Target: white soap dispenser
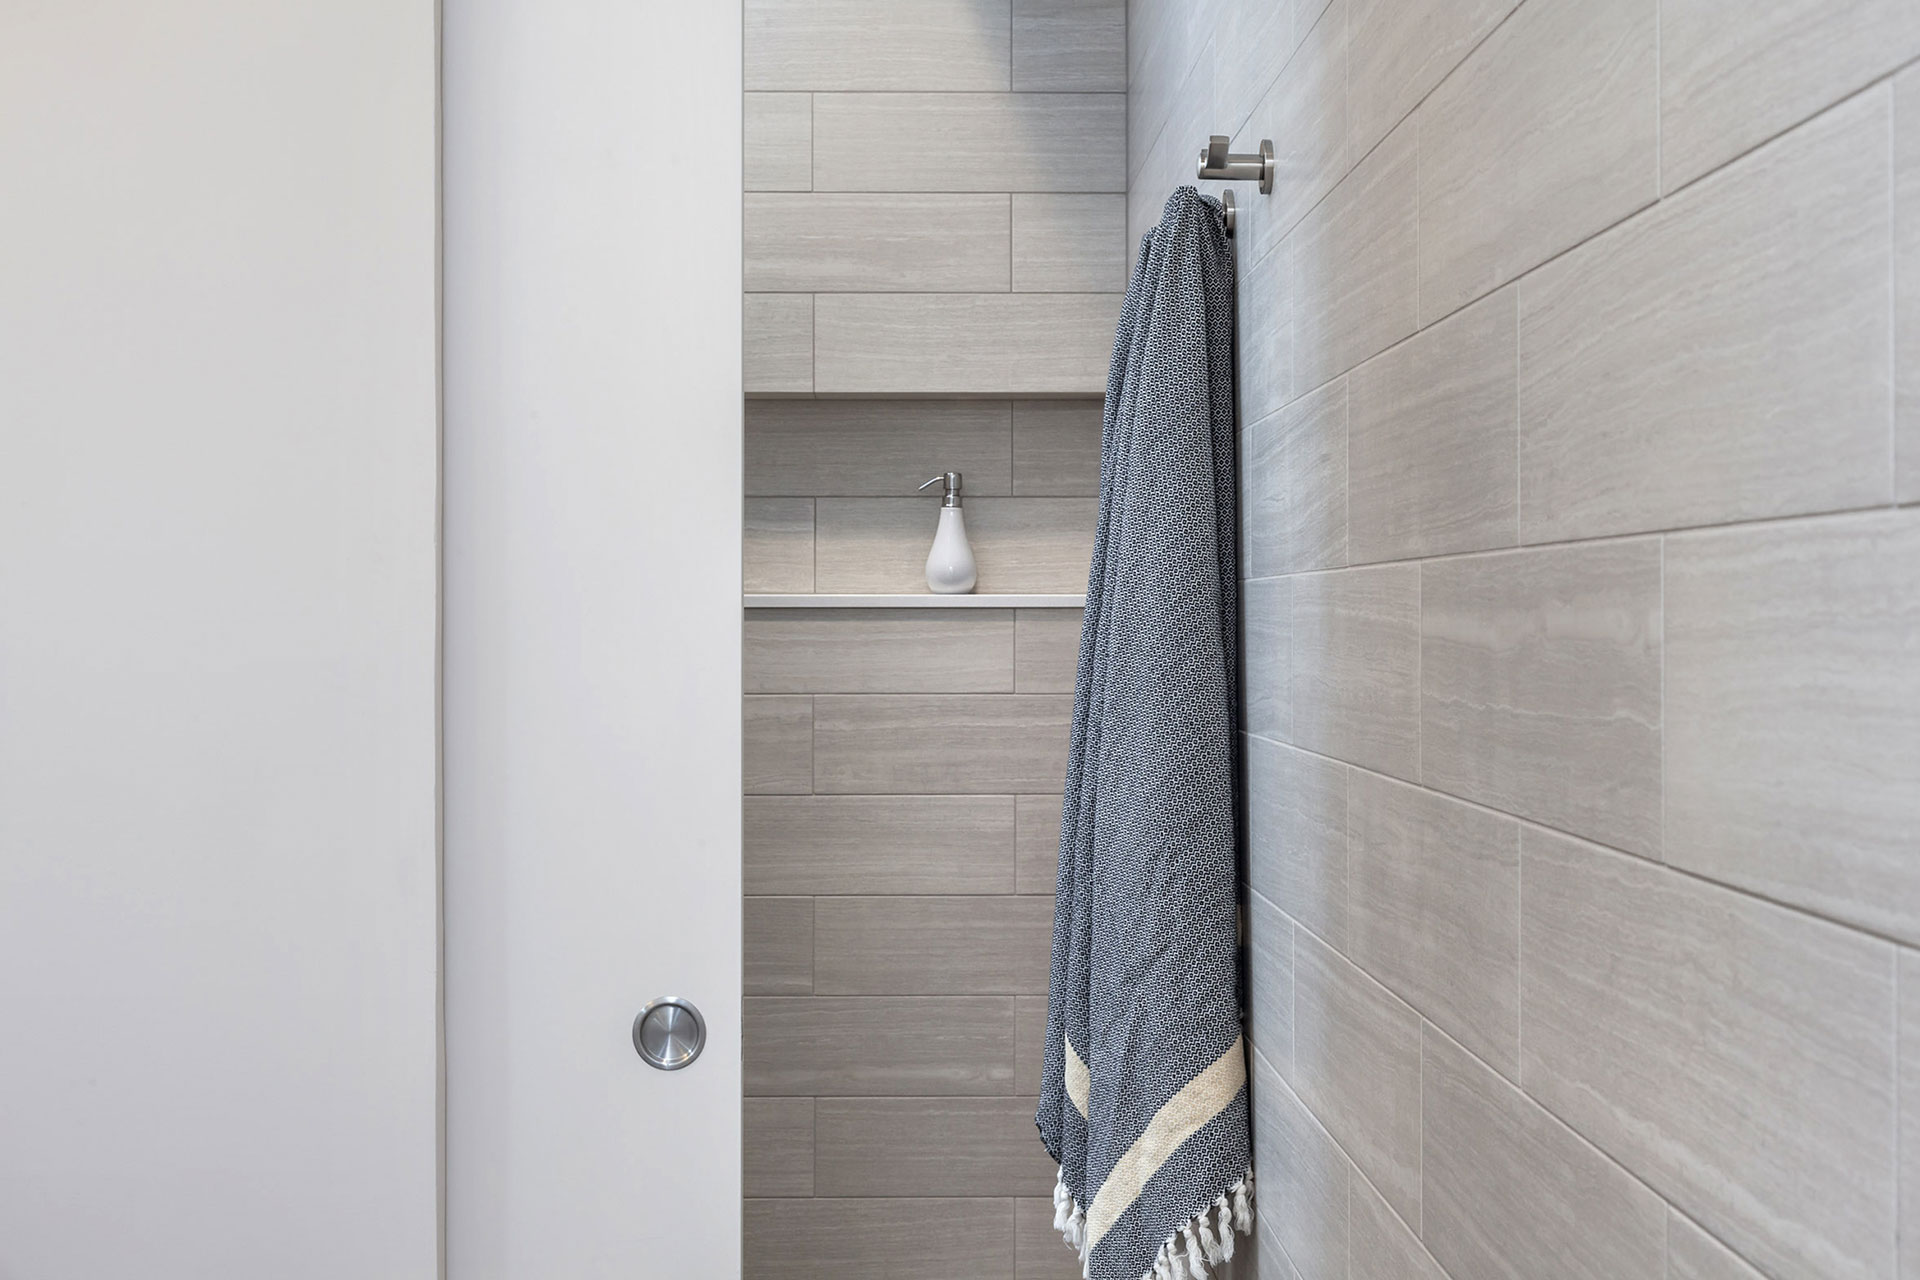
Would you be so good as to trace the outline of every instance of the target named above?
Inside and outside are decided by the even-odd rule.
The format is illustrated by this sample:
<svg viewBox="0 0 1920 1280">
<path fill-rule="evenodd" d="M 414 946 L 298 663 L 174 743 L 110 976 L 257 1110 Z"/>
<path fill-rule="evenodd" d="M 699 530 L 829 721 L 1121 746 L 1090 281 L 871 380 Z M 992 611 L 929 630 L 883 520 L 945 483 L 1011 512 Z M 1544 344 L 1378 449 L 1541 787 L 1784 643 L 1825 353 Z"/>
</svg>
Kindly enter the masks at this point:
<svg viewBox="0 0 1920 1280">
<path fill-rule="evenodd" d="M 934 541 L 926 563 L 925 574 L 930 591 L 940 594 L 962 594 L 972 592 L 976 582 L 975 561 L 966 535 L 961 496 L 962 476 L 957 472 L 947 472 L 930 479 L 918 487 L 922 491 L 932 485 L 944 483 L 944 496 Z"/>
</svg>

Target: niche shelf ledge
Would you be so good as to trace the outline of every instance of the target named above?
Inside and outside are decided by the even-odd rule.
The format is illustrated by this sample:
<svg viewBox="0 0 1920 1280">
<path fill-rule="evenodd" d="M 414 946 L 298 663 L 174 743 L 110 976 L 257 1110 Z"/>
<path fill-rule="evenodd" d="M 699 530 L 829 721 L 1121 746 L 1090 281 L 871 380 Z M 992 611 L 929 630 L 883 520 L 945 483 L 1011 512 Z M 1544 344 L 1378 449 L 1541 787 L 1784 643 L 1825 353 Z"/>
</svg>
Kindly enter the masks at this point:
<svg viewBox="0 0 1920 1280">
<path fill-rule="evenodd" d="M 977 594 L 953 595 L 890 593 L 886 594 L 794 594 L 748 593 L 742 597 L 746 609 L 919 608 L 1082 608 L 1086 598 L 1081 594 Z"/>
</svg>

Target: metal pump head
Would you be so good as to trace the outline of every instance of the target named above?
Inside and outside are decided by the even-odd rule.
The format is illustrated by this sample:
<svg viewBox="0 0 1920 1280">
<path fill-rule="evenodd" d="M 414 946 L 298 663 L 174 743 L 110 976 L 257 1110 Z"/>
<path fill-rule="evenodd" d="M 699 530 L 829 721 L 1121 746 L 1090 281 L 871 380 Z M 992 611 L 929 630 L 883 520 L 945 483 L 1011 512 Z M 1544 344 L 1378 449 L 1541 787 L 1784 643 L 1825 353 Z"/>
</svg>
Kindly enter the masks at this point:
<svg viewBox="0 0 1920 1280">
<path fill-rule="evenodd" d="M 957 508 L 962 506 L 961 494 L 962 480 L 961 472 L 948 471 L 927 480 L 916 488 L 923 491 L 930 486 L 944 482 L 943 506 Z"/>
</svg>

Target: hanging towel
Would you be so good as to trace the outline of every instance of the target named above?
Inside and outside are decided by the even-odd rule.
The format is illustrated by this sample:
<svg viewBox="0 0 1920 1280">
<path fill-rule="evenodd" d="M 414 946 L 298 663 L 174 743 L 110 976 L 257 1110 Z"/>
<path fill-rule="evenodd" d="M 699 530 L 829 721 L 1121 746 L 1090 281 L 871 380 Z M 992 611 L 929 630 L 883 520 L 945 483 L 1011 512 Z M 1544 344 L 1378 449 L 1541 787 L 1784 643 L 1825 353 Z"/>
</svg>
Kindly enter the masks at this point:
<svg viewBox="0 0 1920 1280">
<path fill-rule="evenodd" d="M 1087 590 L 1063 809 L 1044 1075 L 1036 1123 L 1059 1168 L 1055 1224 L 1081 1253 L 1090 1280 L 1203 1280 L 1253 1222 L 1248 1093 L 1238 986 L 1237 626 L 1238 574 L 1232 337 L 1233 272 L 1222 207 L 1190 188 L 1180 188 L 1141 245 L 1117 330 L 1103 416 L 1100 514 Z"/>
</svg>

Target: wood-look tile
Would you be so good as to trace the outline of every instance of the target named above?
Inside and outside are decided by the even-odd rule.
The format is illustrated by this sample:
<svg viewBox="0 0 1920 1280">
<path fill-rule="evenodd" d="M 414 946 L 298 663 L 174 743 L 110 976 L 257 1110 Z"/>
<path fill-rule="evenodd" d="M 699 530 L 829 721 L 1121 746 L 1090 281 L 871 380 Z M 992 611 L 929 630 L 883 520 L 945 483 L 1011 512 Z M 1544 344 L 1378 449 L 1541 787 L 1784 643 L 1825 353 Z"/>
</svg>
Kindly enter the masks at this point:
<svg viewBox="0 0 1920 1280">
<path fill-rule="evenodd" d="M 1055 890 L 1057 883 L 1062 814 L 1062 796 L 1058 794 L 1044 795 L 1024 795 L 1017 797 L 1016 834 L 1017 892 L 1025 894 L 1048 894 Z"/>
<path fill-rule="evenodd" d="M 815 702 L 815 773 L 819 792 L 847 794 L 1008 794 L 1056 792 L 1063 785 L 1072 711 L 1071 695 L 820 695 Z"/>
<path fill-rule="evenodd" d="M 1386 1202 L 1364 1177 L 1356 1176 L 1351 1180 L 1351 1231 L 1350 1280 L 1449 1280 L 1437 1262 L 1428 1254 L 1408 1224 L 1395 1215 Z"/>
<path fill-rule="evenodd" d="M 809 610 L 763 609 L 746 611 L 743 629 L 745 689 L 750 693 L 919 693 L 1012 692 L 1015 686 L 1015 627 L 1013 610 L 833 609 Z"/>
<path fill-rule="evenodd" d="M 1920 502 L 1920 67 L 1899 76 L 1895 82 L 1894 184 L 1895 188 L 1894 258 L 1895 266 L 1896 485 L 1899 501 L 1906 503 Z"/>
<path fill-rule="evenodd" d="M 1676 1211 L 1669 1210 L 1667 1243 L 1668 1257 L 1667 1280 L 1766 1280 L 1759 1273 L 1707 1233 Z"/>
<path fill-rule="evenodd" d="M 1520 284 L 1521 539 L 1550 541 L 1822 511 L 1886 501 L 1890 493 L 1889 91 L 1883 88 L 1852 101 L 1538 271 Z"/>
<path fill-rule="evenodd" d="M 817 389 L 823 394 L 926 395 L 1091 395 L 1103 393 L 1121 293 L 992 293 L 970 294 L 824 294 L 817 299 Z"/>
<path fill-rule="evenodd" d="M 744 803 L 742 860 L 745 891 L 750 894 L 1001 894 L 1015 891 L 1015 820 L 1012 796 L 915 795 L 893 796 L 838 795 L 747 797 Z"/>
<path fill-rule="evenodd" d="M 1073 693 L 1075 686 L 1082 627 L 1081 609 L 1018 609 L 1014 628 L 1014 690 L 1023 693 Z"/>
<path fill-rule="evenodd" d="M 812 790 L 812 747 L 813 719 L 812 698 L 804 696 L 748 696 L 743 699 L 743 788 L 746 794 L 804 794 Z"/>
<path fill-rule="evenodd" d="M 1920 1199 L 1920 954 L 1901 948 L 1897 962 L 1898 1018 L 1899 1024 L 1896 1054 L 1899 1067 L 1899 1158 L 1895 1174 L 1899 1197 L 1899 1280 L 1916 1280 L 1920 1271 Z"/>
<path fill-rule="evenodd" d="M 1125 0 L 1013 0 L 1012 35 L 1012 88 L 1017 91 L 1127 91 L 1127 16 Z"/>
<path fill-rule="evenodd" d="M 748 92 L 743 95 L 744 187 L 746 191 L 805 191 L 811 188 L 811 95 L 807 93 Z"/>
<path fill-rule="evenodd" d="M 1520 0 L 1355 0 L 1350 14 L 1351 46 L 1348 83 L 1351 155 L 1361 157 L 1406 117 L 1517 5 Z"/>
<path fill-rule="evenodd" d="M 745 408 L 745 483 L 747 495 L 905 496 L 928 477 L 949 470 L 963 473 L 963 496 L 1004 495 L 1013 491 L 1013 409 L 1007 401 L 865 400 L 752 400 Z"/>
<path fill-rule="evenodd" d="M 1103 400 L 1094 398 L 1014 402 L 1012 407 L 1013 493 L 1022 496 L 1098 496 L 1099 486 Z"/>
<path fill-rule="evenodd" d="M 1292 28 L 1295 0 L 1251 2 L 1228 0 L 1206 6 L 1212 8 L 1214 57 L 1212 104 L 1221 132 L 1238 135 L 1256 105 L 1281 74 L 1295 47 Z"/>
<path fill-rule="evenodd" d="M 816 1105 L 816 1194 L 823 1196 L 1051 1196 L 1058 1169 L 1034 1134 L 1035 1097 L 1012 1098 L 916 1098 L 820 1099 Z"/>
<path fill-rule="evenodd" d="M 1050 1198 L 1022 1198 L 1015 1201 L 1015 1280 L 1081 1280 L 1083 1269 L 1076 1249 L 1064 1242 L 1060 1231 L 1053 1226 L 1054 1207 Z"/>
<path fill-rule="evenodd" d="M 1294 289 L 1294 378 L 1296 387 L 1316 387 L 1415 332 L 1425 255 L 1417 236 L 1416 197 L 1425 166 L 1419 165 L 1412 122 L 1395 130 L 1302 219 L 1290 240 Z"/>
<path fill-rule="evenodd" d="M 1691 1216 L 1781 1279 L 1888 1276 L 1893 1271 L 1894 1196 L 1885 1173 L 1895 1163 L 1894 950 L 1891 944 L 1621 854 L 1530 828 L 1522 833 L 1522 1076 L 1530 1094 Z"/>
<path fill-rule="evenodd" d="M 747 193 L 743 208 L 743 279 L 748 292 L 994 292 L 1009 288 L 1011 254 L 1010 199 L 1007 195 L 905 193 Z"/>
<path fill-rule="evenodd" d="M 742 1041 L 743 1087 L 747 1095 L 877 1096 L 1006 1095 L 1012 1093 L 1014 1058 L 1013 1002 L 1010 997 L 972 995 L 949 997 L 747 997 L 744 1005 Z"/>
<path fill-rule="evenodd" d="M 1294 226 L 1330 193 L 1348 172 L 1354 158 L 1348 154 L 1348 0 L 1335 0 L 1309 29 L 1279 76 L 1266 88 L 1239 133 L 1237 151 L 1257 151 L 1259 140 L 1270 137 L 1276 149 L 1274 188 L 1268 195 L 1239 201 L 1246 208 L 1244 237 L 1236 228 L 1241 250 L 1253 261 L 1275 249 Z M 1202 136 L 1180 147 L 1189 156 L 1206 140 Z M 1182 176 L 1191 181 L 1192 169 Z"/>
<path fill-rule="evenodd" d="M 1517 463 L 1517 308 L 1515 290 L 1508 289 L 1471 306 L 1356 368 L 1347 378 L 1348 558 L 1351 563 L 1417 558 L 1515 545 L 1518 534 Z"/>
<path fill-rule="evenodd" d="M 1035 994 L 1048 991 L 1054 909 L 1050 896 L 830 897 L 816 900 L 814 990 L 823 994 L 890 994 L 913 995 Z M 1011 1039 L 1006 1062 L 1011 1065 Z"/>
<path fill-rule="evenodd" d="M 1242 480 L 1247 493 L 1248 567 L 1253 578 L 1342 566 L 1347 560 L 1347 469 L 1348 461 L 1347 380 L 1339 379 L 1297 400 L 1241 433 L 1247 451 Z"/>
<path fill-rule="evenodd" d="M 814 298 L 807 294 L 747 294 L 743 300 L 743 345 L 744 389 L 747 394 L 788 394 L 809 393 L 814 390 Z"/>
<path fill-rule="evenodd" d="M 1118 194 L 1017 194 L 1012 197 L 1012 287 L 1015 292 L 1111 293 L 1125 288 L 1127 281 L 1125 196 Z"/>
<path fill-rule="evenodd" d="M 1241 422 L 1251 424 L 1269 416 L 1292 399 L 1293 330 L 1291 248 L 1284 243 L 1248 266 L 1241 266 L 1236 298 L 1237 377 Z"/>
<path fill-rule="evenodd" d="M 1303 1280 L 1345 1280 L 1348 1245 L 1349 1164 L 1338 1146 L 1262 1055 L 1255 1053 L 1252 1066 L 1254 1144 L 1261 1217 L 1273 1228 L 1272 1235 Z"/>
<path fill-rule="evenodd" d="M 1132 2 L 1130 6 L 1127 41 L 1129 69 L 1126 128 L 1129 150 L 1129 176 L 1139 175 L 1146 157 L 1162 136 L 1170 114 L 1183 105 L 1191 105 L 1190 73 L 1204 53 L 1210 56 L 1206 34 L 1195 20 L 1200 6 Z"/>
<path fill-rule="evenodd" d="M 1920 510 L 1903 510 L 1670 537 L 1666 546 L 1666 860 L 1676 865 L 1911 942 L 1920 942 L 1920 865 L 1913 856 L 1920 823 L 1920 608 Z"/>
<path fill-rule="evenodd" d="M 1044 1071 L 1045 1043 L 1048 1021 L 1048 997 L 1037 995 L 1015 996 L 1015 1048 L 1013 1093 L 1020 1095 L 1037 1095 L 1041 1090 Z"/>
<path fill-rule="evenodd" d="M 1410 780 L 1418 775 L 1420 702 L 1420 568 L 1416 565 L 1389 565 L 1299 576 L 1294 582 L 1291 692 L 1296 746 Z"/>
<path fill-rule="evenodd" d="M 1410 1224 L 1420 1223 L 1421 1097 L 1421 1016 L 1310 933 L 1301 930 L 1294 938 L 1293 993 L 1293 1066 L 1288 1078 L 1297 1093 L 1359 1169 Z"/>
<path fill-rule="evenodd" d="M 1450 1274 L 1484 1280 L 1663 1280 L 1666 1208 L 1661 1200 L 1481 1062 L 1429 1027 L 1424 1042 L 1423 1242 Z"/>
<path fill-rule="evenodd" d="M 1764 6 L 1747 6 L 1732 0 L 1663 0 L 1660 19 L 1662 189 L 1671 191 L 1823 109 L 1920 54 L 1920 10 L 1905 0 L 1856 0 L 1842 5 L 1813 0 L 1776 0 Z"/>
<path fill-rule="evenodd" d="M 878 91 L 909 90 L 1004 91 L 1009 87 L 1011 0 L 745 0 L 743 65 L 746 88 L 756 90 Z"/>
<path fill-rule="evenodd" d="M 1444 316 L 1652 202 L 1658 194 L 1657 0 L 1555 0 L 1521 6 L 1440 83 L 1412 118 L 1419 130 L 1419 303 L 1422 324 Z"/>
<path fill-rule="evenodd" d="M 813 900 L 809 897 L 748 896 L 743 901 L 743 990 L 750 995 L 785 994 L 804 994 L 812 991 L 813 935 Z"/>
<path fill-rule="evenodd" d="M 812 1195 L 813 1147 L 813 1099 L 809 1097 L 745 1097 L 742 1101 L 743 1190 L 746 1197 L 806 1197 Z"/>
<path fill-rule="evenodd" d="M 1263 578 L 1248 581 L 1243 588 L 1241 616 L 1241 668 L 1245 708 L 1242 722 L 1246 732 L 1284 742 L 1292 736 L 1291 692 L 1290 687 L 1293 578 Z"/>
<path fill-rule="evenodd" d="M 1125 192 L 1126 95 L 1117 93 L 957 93 L 903 92 L 820 94 L 814 102 L 814 190 L 871 190 L 877 177 L 892 191 L 1055 192 Z M 938 145 L 900 146 L 901 139 L 917 139 Z M 876 174 L 876 157 L 884 157 L 885 175 Z"/>
<path fill-rule="evenodd" d="M 1248 741 L 1249 882 L 1252 888 L 1330 944 L 1344 948 L 1347 940 L 1348 847 L 1347 828 L 1349 770 L 1337 762 L 1251 737 Z"/>
<path fill-rule="evenodd" d="M 1043 592 L 1076 593 L 1085 589 L 1098 513 L 1097 498 L 978 498 L 965 501 L 966 529 L 976 562 L 977 592 Z M 834 592 L 925 592 L 925 562 L 938 522 L 939 502 L 924 497 L 825 499 L 816 500 L 815 590 Z"/>
<path fill-rule="evenodd" d="M 747 498 L 744 505 L 743 588 L 746 592 L 795 593 L 812 592 L 814 580 L 814 504 L 811 498 Z"/>
<path fill-rule="evenodd" d="M 999 1197 L 971 1199 L 748 1199 L 744 1206 L 744 1280 L 899 1280 L 907 1266 L 915 1280 L 981 1280 L 1010 1274 L 1013 1263 L 1013 1201 Z M 902 1224 L 911 1224 L 910 1233 L 903 1233 Z"/>
<path fill-rule="evenodd" d="M 1296 949 L 1294 923 L 1267 899 L 1256 892 L 1249 894 L 1246 909 L 1249 934 L 1247 941 L 1249 993 L 1246 1025 L 1251 1045 L 1280 1069 L 1291 1072 L 1294 1052 L 1294 968 Z"/>
<path fill-rule="evenodd" d="M 1519 914 L 1520 876 L 1517 823 L 1433 793 L 1354 770 L 1348 778 L 1348 956 L 1365 971 L 1503 1074 L 1516 1078 L 1519 1065 Z"/>
<path fill-rule="evenodd" d="M 1637 853 L 1658 856 L 1661 840 L 1661 547 L 1656 539 L 1537 549 L 1430 562 L 1421 567 L 1421 778 L 1428 786 Z"/>
</svg>

